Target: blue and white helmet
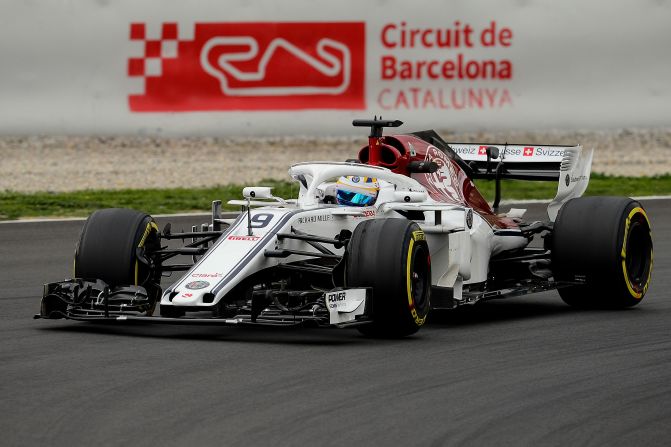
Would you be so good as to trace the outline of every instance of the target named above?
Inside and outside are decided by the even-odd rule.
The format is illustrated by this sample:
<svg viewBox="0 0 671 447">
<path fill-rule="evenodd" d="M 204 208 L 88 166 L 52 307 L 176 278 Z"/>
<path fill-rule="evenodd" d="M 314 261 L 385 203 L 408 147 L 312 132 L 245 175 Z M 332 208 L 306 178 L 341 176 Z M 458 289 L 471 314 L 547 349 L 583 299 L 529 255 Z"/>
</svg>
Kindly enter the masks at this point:
<svg viewBox="0 0 671 447">
<path fill-rule="evenodd" d="M 336 199 L 338 204 L 346 206 L 369 206 L 374 204 L 377 198 L 380 187 L 376 178 L 371 177 L 343 176 L 336 182 Z"/>
</svg>

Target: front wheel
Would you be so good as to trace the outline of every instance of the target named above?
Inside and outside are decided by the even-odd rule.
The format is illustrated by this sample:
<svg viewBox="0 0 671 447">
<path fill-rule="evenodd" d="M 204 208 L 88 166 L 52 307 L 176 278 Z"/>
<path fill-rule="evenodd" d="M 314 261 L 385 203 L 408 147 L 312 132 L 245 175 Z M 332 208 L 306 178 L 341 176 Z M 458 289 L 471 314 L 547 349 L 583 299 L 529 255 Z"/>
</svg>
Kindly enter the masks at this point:
<svg viewBox="0 0 671 447">
<path fill-rule="evenodd" d="M 82 229 L 75 253 L 74 270 L 74 277 L 88 279 L 100 279 L 112 287 L 135 285 L 144 287 L 153 304 L 161 293 L 160 286 L 161 272 L 160 265 L 152 254 L 160 248 L 160 238 L 158 227 L 152 217 L 144 213 L 128 209 L 114 208 L 95 211 L 89 216 Z"/>
<path fill-rule="evenodd" d="M 373 219 L 360 223 L 355 229 L 347 247 L 345 273 L 346 287 L 369 287 L 373 288 L 372 323 L 358 328 L 363 334 L 378 337 L 403 337 L 417 332 L 425 322 L 430 308 L 431 273 L 429 249 L 424 233 L 416 223 L 403 219 Z"/>
<path fill-rule="evenodd" d="M 559 281 L 582 283 L 558 289 L 561 297 L 569 305 L 585 308 L 624 308 L 639 304 L 647 291 L 650 282 L 653 263 L 653 250 L 650 221 L 640 202 L 628 198 L 616 197 L 584 197 L 570 200 L 562 207 L 555 222 L 552 238 L 552 261 L 555 278 Z"/>
</svg>

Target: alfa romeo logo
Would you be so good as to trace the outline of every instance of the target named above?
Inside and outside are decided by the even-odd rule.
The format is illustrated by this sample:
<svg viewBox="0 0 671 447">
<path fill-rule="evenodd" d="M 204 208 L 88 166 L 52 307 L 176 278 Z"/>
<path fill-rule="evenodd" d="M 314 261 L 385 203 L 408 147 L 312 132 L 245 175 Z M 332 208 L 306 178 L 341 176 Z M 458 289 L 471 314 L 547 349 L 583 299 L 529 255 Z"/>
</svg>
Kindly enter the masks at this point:
<svg viewBox="0 0 671 447">
<path fill-rule="evenodd" d="M 200 280 L 198 281 L 194 281 L 189 283 L 185 285 L 185 288 L 192 290 L 202 289 L 207 287 L 211 284 L 207 281 L 204 281 Z"/>
<path fill-rule="evenodd" d="M 468 228 L 471 229 L 473 224 L 473 213 L 472 209 L 469 209 L 466 215 L 466 223 Z"/>
</svg>

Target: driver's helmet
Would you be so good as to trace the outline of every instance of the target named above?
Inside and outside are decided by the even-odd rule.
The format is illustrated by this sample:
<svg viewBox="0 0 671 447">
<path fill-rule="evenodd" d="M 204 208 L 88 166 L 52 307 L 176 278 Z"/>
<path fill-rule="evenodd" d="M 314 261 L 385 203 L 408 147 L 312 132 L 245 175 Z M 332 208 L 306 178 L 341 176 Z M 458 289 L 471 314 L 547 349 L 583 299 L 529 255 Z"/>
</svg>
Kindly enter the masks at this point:
<svg viewBox="0 0 671 447">
<path fill-rule="evenodd" d="M 339 178 L 336 184 L 336 200 L 339 205 L 352 206 L 369 206 L 375 203 L 380 188 L 379 183 L 376 178 L 370 177 L 348 176 L 344 176 Z"/>
</svg>

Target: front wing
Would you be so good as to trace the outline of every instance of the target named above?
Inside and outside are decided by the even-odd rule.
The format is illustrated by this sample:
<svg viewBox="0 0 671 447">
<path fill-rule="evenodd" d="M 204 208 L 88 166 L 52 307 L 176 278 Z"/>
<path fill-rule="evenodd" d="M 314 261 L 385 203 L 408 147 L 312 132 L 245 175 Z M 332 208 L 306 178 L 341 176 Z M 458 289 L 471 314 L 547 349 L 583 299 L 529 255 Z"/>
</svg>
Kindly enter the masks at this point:
<svg viewBox="0 0 671 447">
<path fill-rule="evenodd" d="M 254 293 L 248 306 L 235 315 L 221 316 L 214 313 L 192 317 L 167 318 L 153 315 L 156 300 L 149 296 L 144 288 L 138 286 L 112 287 L 99 280 L 89 280 L 76 278 L 54 283 L 45 284 L 40 313 L 35 315 L 35 319 L 61 319 L 105 323 L 142 323 L 188 325 L 247 326 L 281 326 L 344 327 L 361 325 L 371 322 L 372 306 L 372 289 L 368 288 L 344 289 L 338 288 L 325 292 L 305 291 L 304 294 L 313 294 L 309 303 L 290 308 L 280 304 L 274 295 L 275 291 L 261 291 Z"/>
</svg>

